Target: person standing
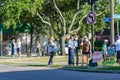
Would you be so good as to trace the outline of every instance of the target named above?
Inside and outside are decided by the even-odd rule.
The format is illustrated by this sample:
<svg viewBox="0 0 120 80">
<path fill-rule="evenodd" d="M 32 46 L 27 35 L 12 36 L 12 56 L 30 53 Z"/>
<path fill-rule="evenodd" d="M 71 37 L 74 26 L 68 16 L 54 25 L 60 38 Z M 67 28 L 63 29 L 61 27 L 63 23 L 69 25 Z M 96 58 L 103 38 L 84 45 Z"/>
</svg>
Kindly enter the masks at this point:
<svg viewBox="0 0 120 80">
<path fill-rule="evenodd" d="M 120 66 L 120 36 L 119 36 L 117 41 L 115 43 L 117 54 L 117 62 Z"/>
<path fill-rule="evenodd" d="M 17 39 L 17 46 L 16 44 L 17 48 L 17 52 L 19 58 L 21 55 L 21 43 L 20 39 Z"/>
<path fill-rule="evenodd" d="M 87 65 L 89 65 L 89 60 L 91 52 L 91 44 L 87 37 L 85 36 L 83 39 L 82 43 L 81 41 L 82 51 L 82 67 L 84 63 L 85 58 L 86 60 L 87 58 L 86 62 L 87 60 Z"/>
<path fill-rule="evenodd" d="M 36 41 L 36 45 L 37 49 L 36 48 L 37 57 L 42 56 L 41 51 L 41 46 L 39 42 L 40 41 Z"/>
<path fill-rule="evenodd" d="M 76 61 L 76 65 L 80 64 L 79 63 L 79 57 L 78 53 L 79 49 L 80 39 L 79 41 L 77 37 L 75 37 L 74 42 L 75 49 Z"/>
<path fill-rule="evenodd" d="M 75 49 L 74 38 L 71 36 L 68 41 L 68 65 L 74 65 L 74 51 Z"/>
<path fill-rule="evenodd" d="M 16 50 L 16 46 L 15 39 L 13 39 L 12 42 L 12 48 L 11 53 L 11 57 L 14 57 Z"/>
<path fill-rule="evenodd" d="M 105 57 L 107 56 L 107 45 L 108 41 L 109 40 L 105 39 L 103 44 L 102 47 L 102 52 L 103 58 L 105 61 Z"/>
<path fill-rule="evenodd" d="M 48 52 L 49 54 L 50 52 L 50 57 L 48 63 L 48 65 L 52 65 L 53 63 L 53 58 L 56 52 L 55 53 L 56 44 L 54 42 L 54 37 L 50 37 L 48 40 L 48 46 L 47 44 Z"/>
</svg>

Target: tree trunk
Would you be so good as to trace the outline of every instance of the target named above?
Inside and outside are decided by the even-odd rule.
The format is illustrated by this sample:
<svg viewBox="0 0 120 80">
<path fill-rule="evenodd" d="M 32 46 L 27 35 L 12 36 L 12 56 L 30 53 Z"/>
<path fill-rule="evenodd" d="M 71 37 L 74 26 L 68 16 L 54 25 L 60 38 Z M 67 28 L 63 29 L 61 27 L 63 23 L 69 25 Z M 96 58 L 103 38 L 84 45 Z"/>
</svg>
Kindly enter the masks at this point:
<svg viewBox="0 0 120 80">
<path fill-rule="evenodd" d="M 61 36 L 60 39 L 60 55 L 65 55 L 65 36 Z"/>
<path fill-rule="evenodd" d="M 33 30 L 34 26 L 32 25 L 31 24 L 30 33 L 30 53 L 27 54 L 28 57 L 30 57 L 32 53 L 32 49 L 33 37 Z"/>
</svg>

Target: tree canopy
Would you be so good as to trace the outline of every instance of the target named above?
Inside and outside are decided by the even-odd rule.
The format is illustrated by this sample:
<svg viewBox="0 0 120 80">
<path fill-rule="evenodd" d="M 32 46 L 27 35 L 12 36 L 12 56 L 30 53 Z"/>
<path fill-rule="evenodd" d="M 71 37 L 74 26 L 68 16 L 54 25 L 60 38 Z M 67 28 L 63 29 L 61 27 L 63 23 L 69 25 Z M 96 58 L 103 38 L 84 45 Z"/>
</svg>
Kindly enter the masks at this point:
<svg viewBox="0 0 120 80">
<path fill-rule="evenodd" d="M 2 18 L 3 22 L 6 27 L 10 27 L 11 26 L 15 28 L 17 24 L 22 22 L 23 19 L 20 18 L 22 18 L 27 19 L 25 18 L 29 19 L 29 17 L 33 17 L 36 13 L 37 7 L 39 9 L 43 8 L 41 6 L 43 2 L 43 0 L 4 0 L 6 1 L 2 1 L 3 6 L 1 7 L 1 11 L 2 11 L 1 15 L 3 15 Z"/>
<path fill-rule="evenodd" d="M 85 35 L 89 33 L 91 33 L 91 25 L 89 24 L 87 24 L 86 18 L 87 14 L 91 11 L 91 5 L 83 1 L 89 1 L 87 0 L 1 0 L 0 5 L 1 3 L 0 12 L 1 10 L 0 16 L 2 20 L 2 22 L 7 28 L 11 27 L 16 28 L 17 25 L 20 24 L 29 24 L 32 26 L 30 30 L 32 31 L 35 30 L 39 32 L 45 29 L 45 30 L 49 30 L 49 28 L 45 28 L 42 26 L 46 26 L 52 28 L 52 29 L 62 41 L 61 43 L 64 43 L 65 36 L 68 34 L 76 34 L 80 33 L 81 35 Z M 96 12 L 97 20 L 96 19 L 96 24 L 94 24 L 95 27 L 94 31 L 96 32 L 105 28 L 110 28 L 110 23 L 105 23 L 103 19 L 105 18 L 103 17 L 110 17 L 110 1 L 108 0 L 94 0 L 96 1 L 92 8 L 93 8 L 93 11 Z M 118 4 L 117 0 L 114 1 L 115 7 L 115 13 L 119 14 L 120 10 L 119 9 L 120 5 Z M 39 25 L 39 30 L 38 28 Z"/>
</svg>

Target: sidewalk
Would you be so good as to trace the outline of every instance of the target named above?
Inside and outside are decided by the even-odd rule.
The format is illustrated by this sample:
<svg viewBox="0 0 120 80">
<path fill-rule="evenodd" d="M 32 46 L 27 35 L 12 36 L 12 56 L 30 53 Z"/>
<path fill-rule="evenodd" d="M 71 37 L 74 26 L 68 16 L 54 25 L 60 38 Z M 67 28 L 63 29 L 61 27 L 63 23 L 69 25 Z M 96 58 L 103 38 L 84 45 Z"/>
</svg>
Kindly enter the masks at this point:
<svg viewBox="0 0 120 80">
<path fill-rule="evenodd" d="M 51 69 L 48 67 L 35 67 L 31 66 L 33 67 L 29 66 L 16 66 L 8 65 L 4 65 L 0 64 L 0 72 L 5 72 L 18 71 L 22 71 L 35 70 L 42 70 Z"/>
<path fill-rule="evenodd" d="M 16 67 L 20 67 L 21 64 L 25 65 L 27 65 L 22 68 L 26 67 L 24 68 L 29 67 L 30 67 L 31 70 L 31 66 L 35 68 L 34 69 L 44 68 L 45 66 L 45 70 L 47 68 L 53 68 L 51 67 L 47 67 L 47 62 L 49 57 L 45 58 L 47 57 L 43 57 L 45 61 L 41 61 L 42 56 L 39 60 L 39 57 L 38 59 L 34 57 L 30 58 L 19 58 L 21 59 L 17 58 L 13 58 L 13 59 L 9 57 L 4 57 L 4 59 L 1 58 L 0 61 L 1 64 L 0 63 L 0 68 L 1 68 L 3 72 L 5 70 L 6 71 L 4 67 L 8 67 L 6 66 L 11 67 L 12 70 L 14 70 L 14 66 Z M 74 69 L 69 67 L 67 68 L 62 68 L 62 69 L 75 71 L 88 72 L 95 72 L 99 73 L 97 72 L 102 73 L 120 73 L 120 70 L 97 70 L 96 67 L 92 67 L 94 68 L 90 67 L 83 69 L 78 68 L 80 69 L 74 68 Z M 62 66 L 67 65 L 67 61 L 64 61 L 64 62 L 60 60 L 60 62 L 54 62 L 55 65 L 64 65 Z M 61 56 L 56 56 L 56 59 L 59 59 L 57 58 L 61 59 Z M 4 64 L 4 63 L 7 64 L 9 65 L 1 65 L 3 63 Z M 9 66 L 12 65 L 13 65 L 13 66 Z M 101 67 L 103 66 L 98 66 Z"/>
</svg>

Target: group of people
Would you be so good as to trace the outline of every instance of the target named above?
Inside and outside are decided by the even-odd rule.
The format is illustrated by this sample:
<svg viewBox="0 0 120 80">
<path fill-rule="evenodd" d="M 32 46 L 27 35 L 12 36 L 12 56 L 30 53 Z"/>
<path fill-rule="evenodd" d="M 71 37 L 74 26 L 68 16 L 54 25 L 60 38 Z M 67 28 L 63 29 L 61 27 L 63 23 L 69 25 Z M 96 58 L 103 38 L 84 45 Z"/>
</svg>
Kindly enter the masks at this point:
<svg viewBox="0 0 120 80">
<path fill-rule="evenodd" d="M 89 40 L 86 36 L 82 39 L 84 40 L 78 40 L 76 39 L 72 36 L 71 36 L 68 41 L 68 64 L 70 65 L 74 65 L 74 55 L 76 55 L 76 65 L 78 65 L 79 58 L 78 55 L 78 51 L 80 48 L 79 49 L 80 45 L 82 48 L 82 67 L 84 64 L 86 59 L 87 65 L 89 64 L 89 59 L 91 51 L 91 44 Z"/>
<path fill-rule="evenodd" d="M 116 58 L 117 58 L 116 62 L 120 65 L 120 36 L 117 36 L 117 38 L 114 44 L 110 45 L 115 47 L 115 51 L 114 49 L 115 52 L 113 54 L 117 53 L 116 54 Z M 104 61 L 106 56 L 110 56 L 108 53 L 108 46 L 107 48 L 108 40 L 106 39 L 104 39 L 104 42 L 102 46 L 102 50 L 103 60 Z"/>
<path fill-rule="evenodd" d="M 80 47 L 82 47 L 82 67 L 86 61 L 88 66 L 89 62 L 89 60 L 91 52 L 91 44 L 88 38 L 86 37 L 83 38 L 83 40 L 79 40 L 76 38 L 72 36 L 70 38 L 69 36 L 68 43 L 68 65 L 74 65 L 74 55 L 76 55 L 76 65 L 80 64 L 79 63 L 78 60 L 79 62 L 79 56 L 78 55 Z M 50 59 L 49 57 L 48 65 L 52 65 L 53 63 L 53 58 L 56 52 L 56 49 L 57 47 L 54 41 L 54 37 L 50 37 L 49 39 L 48 37 L 48 41 L 46 47 L 47 52 L 50 54 Z"/>
<path fill-rule="evenodd" d="M 81 63 L 82 67 L 86 61 L 88 66 L 89 64 L 89 59 L 91 55 L 91 44 L 89 40 L 86 36 L 81 39 L 80 40 L 72 36 L 70 36 L 68 40 L 68 65 L 74 65 L 74 55 L 76 55 L 76 65 L 80 64 L 79 63 L 78 60 L 79 62 L 79 57 L 78 55 L 80 47 L 81 47 L 82 51 L 82 65 Z M 49 57 L 48 65 L 52 65 L 53 63 L 53 58 L 57 50 L 57 46 L 55 42 L 54 41 L 54 37 L 50 37 L 50 39 L 49 37 L 47 41 L 46 48 L 47 51 L 50 55 L 50 59 Z M 12 42 L 12 50 L 11 57 L 15 57 L 14 56 L 17 52 L 18 57 L 22 56 L 21 55 L 21 42 L 19 38 L 17 40 L 13 39 Z M 117 55 L 117 61 L 120 65 L 120 36 L 119 36 L 117 41 L 115 43 Z M 105 38 L 102 48 L 103 59 L 107 53 L 107 46 L 108 40 L 106 39 Z M 40 50 L 41 47 L 39 41 L 36 42 L 37 46 L 37 51 L 36 49 L 37 56 L 40 56 L 41 55 Z"/>
<path fill-rule="evenodd" d="M 11 57 L 15 57 L 14 56 L 17 52 L 18 57 L 22 56 L 21 55 L 21 42 L 19 38 L 17 40 L 13 39 L 12 40 L 12 48 L 11 53 Z"/>
</svg>

